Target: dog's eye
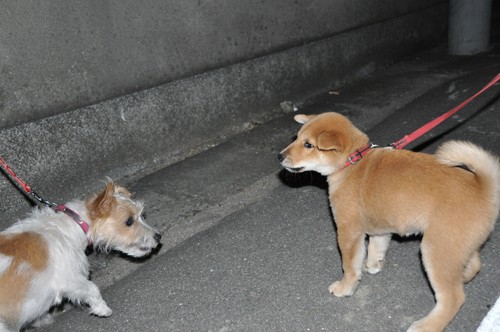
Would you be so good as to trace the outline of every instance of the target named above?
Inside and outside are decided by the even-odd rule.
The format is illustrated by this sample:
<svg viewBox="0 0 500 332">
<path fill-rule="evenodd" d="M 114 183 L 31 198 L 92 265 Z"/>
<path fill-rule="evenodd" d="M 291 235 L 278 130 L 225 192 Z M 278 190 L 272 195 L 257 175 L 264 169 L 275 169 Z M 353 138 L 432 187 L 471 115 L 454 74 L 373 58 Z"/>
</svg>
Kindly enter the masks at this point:
<svg viewBox="0 0 500 332">
<path fill-rule="evenodd" d="M 127 226 L 131 226 L 134 222 L 134 218 L 133 217 L 129 217 L 125 222 L 125 223 Z"/>
<path fill-rule="evenodd" d="M 304 145 L 305 148 L 310 149 L 314 147 L 315 146 L 308 142 L 305 142 Z"/>
</svg>

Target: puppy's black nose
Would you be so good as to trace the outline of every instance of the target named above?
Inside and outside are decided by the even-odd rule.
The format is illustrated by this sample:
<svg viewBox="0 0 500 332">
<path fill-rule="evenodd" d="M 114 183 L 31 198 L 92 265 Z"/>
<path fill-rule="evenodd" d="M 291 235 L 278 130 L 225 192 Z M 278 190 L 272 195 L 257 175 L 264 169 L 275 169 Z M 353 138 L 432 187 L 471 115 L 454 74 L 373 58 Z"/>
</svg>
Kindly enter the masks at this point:
<svg viewBox="0 0 500 332">
<path fill-rule="evenodd" d="M 280 163 L 284 161 L 283 160 L 285 159 L 285 156 L 284 155 L 280 153 L 279 155 L 278 153 L 278 159 Z"/>
<path fill-rule="evenodd" d="M 160 241 L 162 237 L 163 236 L 159 233 L 156 233 L 154 236 L 154 237 L 157 242 L 161 242 Z"/>
</svg>

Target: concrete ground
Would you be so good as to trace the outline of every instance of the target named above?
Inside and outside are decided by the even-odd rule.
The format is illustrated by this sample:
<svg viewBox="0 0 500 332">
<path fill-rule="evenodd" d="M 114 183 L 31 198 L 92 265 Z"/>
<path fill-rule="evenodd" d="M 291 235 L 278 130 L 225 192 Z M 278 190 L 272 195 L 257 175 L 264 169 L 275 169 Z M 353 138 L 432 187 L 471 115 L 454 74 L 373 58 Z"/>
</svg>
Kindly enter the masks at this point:
<svg viewBox="0 0 500 332">
<path fill-rule="evenodd" d="M 434 305 L 433 295 L 420 262 L 418 238 L 406 239 L 394 238 L 389 249 L 385 269 L 378 275 L 364 275 L 357 292 L 350 298 L 336 298 L 328 293 L 328 285 L 342 276 L 341 262 L 324 179 L 312 173 L 297 175 L 283 172 L 277 161 L 278 152 L 292 141 L 299 126 L 292 120 L 293 114 L 286 114 L 197 155 L 144 177 L 130 185 L 138 198 L 145 200 L 149 222 L 163 232 L 163 246 L 158 254 L 143 262 L 131 261 L 117 255 L 91 254 L 90 259 L 94 271 L 92 278 L 101 288 L 103 297 L 115 312 L 108 319 L 89 316 L 84 308 L 66 307 L 65 312 L 57 314 L 53 324 L 38 331 L 382 331 L 405 331 L 413 321 L 426 315 Z M 395 141 L 458 104 L 474 93 L 500 72 L 500 47 L 496 46 L 488 53 L 470 57 L 450 57 L 440 48 L 407 60 L 367 79 L 318 97 L 299 107 L 299 112 L 313 113 L 331 110 L 345 114 L 371 137 L 373 142 L 382 145 Z M 496 85 L 444 124 L 408 148 L 430 152 L 447 139 L 468 139 L 499 155 L 500 101 L 500 85 Z M 482 250 L 482 270 L 466 288 L 466 303 L 446 331 L 475 331 L 500 294 L 500 232 L 497 227 Z"/>
</svg>

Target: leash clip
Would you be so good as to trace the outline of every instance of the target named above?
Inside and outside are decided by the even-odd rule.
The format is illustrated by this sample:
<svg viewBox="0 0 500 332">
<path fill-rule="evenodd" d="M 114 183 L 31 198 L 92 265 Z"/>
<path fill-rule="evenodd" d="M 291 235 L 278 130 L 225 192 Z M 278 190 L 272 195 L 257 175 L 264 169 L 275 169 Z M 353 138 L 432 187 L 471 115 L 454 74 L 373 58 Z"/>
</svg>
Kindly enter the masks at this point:
<svg viewBox="0 0 500 332">
<path fill-rule="evenodd" d="M 47 207 L 51 208 L 57 205 L 57 204 L 49 202 L 50 201 L 45 200 L 35 192 L 32 190 L 31 190 L 27 193 L 34 198 L 34 200 L 38 202 L 39 203 L 43 204 Z"/>
</svg>

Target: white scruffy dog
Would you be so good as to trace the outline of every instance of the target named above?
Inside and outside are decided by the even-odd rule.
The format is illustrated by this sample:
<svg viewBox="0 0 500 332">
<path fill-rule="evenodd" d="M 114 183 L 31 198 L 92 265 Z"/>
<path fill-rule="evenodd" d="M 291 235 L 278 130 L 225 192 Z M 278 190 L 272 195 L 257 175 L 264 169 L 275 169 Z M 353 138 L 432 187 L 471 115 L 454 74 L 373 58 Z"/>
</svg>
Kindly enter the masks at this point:
<svg viewBox="0 0 500 332">
<path fill-rule="evenodd" d="M 135 257 L 145 256 L 158 246 L 161 235 L 145 223 L 142 214 L 144 204 L 132 200 L 130 192 L 110 181 L 100 193 L 85 201 L 75 201 L 54 209 L 47 207 L 33 211 L 29 217 L 18 222 L 0 234 L 0 331 L 17 331 L 31 324 L 46 323 L 52 320 L 48 312 L 51 307 L 66 299 L 74 303 L 84 303 L 89 305 L 91 314 L 103 317 L 111 315 L 112 311 L 102 298 L 98 287 L 88 279 L 89 273 L 89 265 L 85 251 L 88 245 L 108 251 L 114 249 Z"/>
</svg>

